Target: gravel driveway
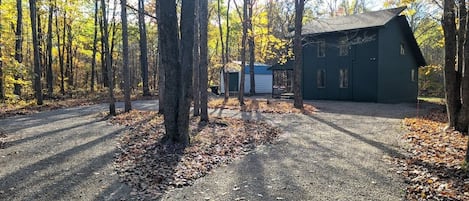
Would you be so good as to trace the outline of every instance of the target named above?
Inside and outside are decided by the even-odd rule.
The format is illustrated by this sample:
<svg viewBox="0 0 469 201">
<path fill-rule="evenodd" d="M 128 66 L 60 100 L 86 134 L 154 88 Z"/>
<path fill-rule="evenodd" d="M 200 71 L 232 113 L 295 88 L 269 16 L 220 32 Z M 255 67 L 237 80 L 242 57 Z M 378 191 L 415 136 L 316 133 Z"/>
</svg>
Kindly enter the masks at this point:
<svg viewBox="0 0 469 201">
<path fill-rule="evenodd" d="M 387 104 L 314 101 L 320 112 L 310 116 L 294 114 L 284 115 L 275 115 L 256 113 L 242 114 L 227 110 L 211 110 L 212 115 L 234 116 L 249 119 L 262 119 L 280 127 L 286 132 L 275 145 L 260 147 L 255 151 L 229 165 L 217 169 L 211 174 L 196 181 L 194 185 L 180 189 L 173 190 L 164 195 L 160 200 L 403 200 L 405 185 L 402 180 L 388 169 L 392 166 L 385 162 L 386 156 L 400 156 L 399 137 L 404 131 L 400 124 L 404 116 L 415 116 L 417 112 L 414 104 Z M 58 110 L 0 120 L 0 128 L 6 132 L 10 141 L 5 149 L 0 149 L 0 200 L 126 200 L 131 199 L 129 187 L 119 182 L 118 177 L 113 170 L 113 158 L 116 151 L 116 140 L 124 128 L 111 125 L 99 118 L 98 112 L 107 111 L 106 104 Z M 134 108 L 152 110 L 156 109 L 156 101 L 137 101 L 132 103 Z"/>
</svg>

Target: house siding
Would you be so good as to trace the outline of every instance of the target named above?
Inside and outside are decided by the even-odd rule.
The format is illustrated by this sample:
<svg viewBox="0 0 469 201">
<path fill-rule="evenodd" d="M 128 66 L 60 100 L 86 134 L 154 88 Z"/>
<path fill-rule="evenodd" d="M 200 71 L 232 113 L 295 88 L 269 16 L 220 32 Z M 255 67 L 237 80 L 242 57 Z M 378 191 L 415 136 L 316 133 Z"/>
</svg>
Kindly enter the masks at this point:
<svg viewBox="0 0 469 201">
<path fill-rule="evenodd" d="M 390 103 L 401 102 L 409 102 L 416 101 L 418 89 L 418 65 L 415 57 L 409 47 L 409 41 L 406 41 L 403 33 L 402 26 L 398 23 L 403 23 L 403 21 L 399 21 L 398 17 L 390 22 L 385 26 L 380 29 L 379 52 L 380 58 L 379 63 L 378 86 L 378 102 L 386 102 Z M 415 81 L 412 81 L 411 74 L 412 68 L 415 73 Z M 404 55 L 401 55 L 401 43 L 404 47 Z"/>
<path fill-rule="evenodd" d="M 377 81 L 377 58 L 378 38 L 376 29 L 365 29 L 346 32 L 324 34 L 309 39 L 303 49 L 303 89 L 304 99 L 319 99 L 342 100 L 369 101 L 376 101 Z M 353 43 L 349 46 L 347 55 L 340 55 L 339 48 L 339 39 L 345 36 Z M 347 69 L 348 73 L 348 88 L 340 88 L 340 69 Z M 325 69 L 325 88 L 320 88 L 317 83 L 317 72 L 321 69 Z M 318 57 L 318 45 L 323 39 L 326 43 L 326 53 L 325 57 Z"/>
</svg>

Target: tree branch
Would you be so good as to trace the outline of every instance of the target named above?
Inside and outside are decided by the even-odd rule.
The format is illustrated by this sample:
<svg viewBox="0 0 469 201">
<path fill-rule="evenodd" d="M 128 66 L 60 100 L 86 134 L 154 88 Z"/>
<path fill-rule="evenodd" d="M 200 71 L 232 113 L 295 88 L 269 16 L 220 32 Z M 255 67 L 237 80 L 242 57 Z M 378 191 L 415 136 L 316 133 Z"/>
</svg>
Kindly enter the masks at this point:
<svg viewBox="0 0 469 201">
<path fill-rule="evenodd" d="M 142 13 L 147 16 L 156 20 L 158 20 L 158 19 L 157 17 L 150 14 L 145 11 Z M 138 9 L 132 6 L 127 4 L 126 7 L 130 8 L 130 9 L 135 11 L 138 12 L 139 12 Z"/>
</svg>

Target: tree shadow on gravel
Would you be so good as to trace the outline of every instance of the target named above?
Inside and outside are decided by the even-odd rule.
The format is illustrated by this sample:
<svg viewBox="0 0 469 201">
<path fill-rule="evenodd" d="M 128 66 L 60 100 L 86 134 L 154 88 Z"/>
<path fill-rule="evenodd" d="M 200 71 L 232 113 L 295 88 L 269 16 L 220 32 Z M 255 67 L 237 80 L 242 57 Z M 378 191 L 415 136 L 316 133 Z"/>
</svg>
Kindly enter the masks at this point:
<svg viewBox="0 0 469 201">
<path fill-rule="evenodd" d="M 320 112 L 325 113 L 331 113 L 341 115 L 348 114 L 346 115 L 368 116 L 388 118 L 397 119 L 401 119 L 407 117 L 412 117 L 424 114 L 430 109 L 441 106 L 437 105 L 428 103 L 401 103 L 395 104 L 385 103 L 363 102 L 332 101 L 322 100 L 312 100 L 314 101 L 307 100 L 306 103 L 314 105 Z"/>
<path fill-rule="evenodd" d="M 13 117 L 6 119 L 0 119 L 0 126 L 7 132 L 12 134 L 17 133 L 21 133 L 23 130 L 38 127 L 49 124 L 53 125 L 54 124 L 60 124 L 61 121 L 67 121 L 67 119 L 72 119 L 76 118 L 81 119 L 91 115 L 89 113 L 83 114 L 70 114 L 66 113 L 62 114 L 58 114 L 46 112 L 43 113 L 30 115 L 23 117 L 24 116 Z"/>
<path fill-rule="evenodd" d="M 47 132 L 43 132 L 39 134 L 27 137 L 6 142 L 6 146 L 4 147 L 12 147 L 17 146 L 23 143 L 26 143 L 30 141 L 37 140 L 41 138 L 48 137 L 53 137 L 53 136 L 62 134 L 62 132 L 77 128 L 83 127 L 91 124 L 98 121 L 92 121 L 90 122 L 85 122 L 80 124 L 76 124 L 72 126 L 59 129 Z"/>
<path fill-rule="evenodd" d="M 30 199 L 35 200 L 35 196 L 53 196 L 42 198 L 46 200 L 60 198 L 65 195 L 63 190 L 68 191 L 72 188 L 80 184 L 86 178 L 76 172 L 82 171 L 87 176 L 92 175 L 94 171 L 106 165 L 111 164 L 114 153 L 110 152 L 103 155 L 90 161 L 81 161 L 88 162 L 90 166 L 75 170 L 76 174 L 67 169 L 67 164 L 74 160 L 73 158 L 79 157 L 87 151 L 95 149 L 105 142 L 110 140 L 114 140 L 116 136 L 120 134 L 125 129 L 121 129 L 109 133 L 80 145 L 72 147 L 62 152 L 50 156 L 32 164 L 21 167 L 17 170 L 7 174 L 1 178 L 1 184 L 0 189 L 9 189 L 0 194 L 0 199 L 11 199 L 15 198 L 22 200 L 26 200 Z M 17 198 L 17 196 L 25 196 L 27 197 Z M 66 178 L 60 179 L 64 174 Z M 65 185 L 68 189 L 62 189 Z M 70 167 L 73 172 L 74 167 Z M 43 176 L 41 172 L 45 172 Z"/>
<path fill-rule="evenodd" d="M 396 150 L 383 143 L 374 140 L 368 139 L 359 134 L 353 132 L 339 126 L 333 123 L 319 117 L 315 116 L 310 116 L 308 117 L 312 119 L 327 125 L 334 129 L 341 132 L 341 133 L 345 134 L 365 143 L 374 147 L 386 153 L 393 157 L 404 158 L 405 156 L 400 153 Z"/>
</svg>

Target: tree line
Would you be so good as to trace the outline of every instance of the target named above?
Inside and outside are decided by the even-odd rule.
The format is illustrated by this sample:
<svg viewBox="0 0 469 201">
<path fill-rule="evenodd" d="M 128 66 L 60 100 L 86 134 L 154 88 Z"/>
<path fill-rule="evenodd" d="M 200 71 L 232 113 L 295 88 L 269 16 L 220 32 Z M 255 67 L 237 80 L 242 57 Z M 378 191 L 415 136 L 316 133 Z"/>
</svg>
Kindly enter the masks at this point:
<svg viewBox="0 0 469 201">
<path fill-rule="evenodd" d="M 313 1 L 291 0 L 280 1 L 232 0 L 158 1 L 137 0 L 135 5 L 124 0 L 90 0 L 86 1 L 68 0 L 0 0 L 0 100 L 8 102 L 35 98 L 40 105 L 44 99 L 67 97 L 107 90 L 111 114 L 115 113 L 115 92 L 125 94 L 125 111 L 131 110 L 130 92 L 137 92 L 143 95 L 158 94 L 160 113 L 167 111 L 169 115 L 175 112 L 176 116 L 167 116 L 172 121 L 187 123 L 188 105 L 192 98 L 194 106 L 194 115 L 201 115 L 203 121 L 208 120 L 206 112 L 207 88 L 211 85 L 220 85 L 220 72 L 226 72 L 233 61 L 241 61 L 241 72 L 247 66 L 252 69 L 254 62 L 273 64 L 285 62 L 288 58 L 301 58 L 301 46 L 293 47 L 301 37 L 287 38 L 293 26 L 300 35 L 301 25 L 322 17 L 349 15 L 370 10 L 373 1 L 361 0 L 331 0 Z M 439 81 L 443 74 L 443 66 L 452 65 L 443 53 L 444 49 L 452 46 L 446 36 L 454 28 L 457 35 L 457 58 L 464 58 L 464 23 L 452 28 L 446 28 L 444 33 L 440 22 L 446 2 L 421 0 L 389 0 L 384 3 L 383 7 L 407 6 L 406 15 L 429 65 L 420 70 L 420 79 L 421 92 L 429 95 L 444 94 L 443 85 Z M 454 77 L 462 88 L 464 81 L 462 59 L 458 59 L 458 66 L 453 73 L 445 70 L 445 77 Z M 459 22 L 465 11 L 453 1 L 453 9 L 446 9 L 454 12 L 455 22 Z M 453 100 L 456 111 L 465 110 L 464 103 L 455 95 Z M 254 74 L 250 74 L 251 89 L 249 94 L 256 94 Z M 456 112 L 460 118 L 451 118 L 451 126 L 464 119 L 464 113 Z M 446 93 L 453 98 L 450 91 L 456 91 L 452 84 L 446 84 Z M 301 107 L 300 90 L 296 90 L 297 96 L 294 106 Z M 243 104 L 244 94 L 239 92 L 239 101 Z M 295 74 L 297 78 L 302 74 L 298 66 Z M 242 77 L 239 90 L 243 91 L 244 84 Z M 172 36 L 165 36 L 167 26 Z M 181 112 L 185 118 L 176 120 Z M 174 141 L 188 141 L 178 137 Z M 299 79 L 295 79 L 296 87 L 300 84 Z M 173 125 L 174 132 L 181 132 Z M 459 97 L 465 97 L 462 90 Z"/>
</svg>

